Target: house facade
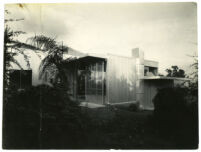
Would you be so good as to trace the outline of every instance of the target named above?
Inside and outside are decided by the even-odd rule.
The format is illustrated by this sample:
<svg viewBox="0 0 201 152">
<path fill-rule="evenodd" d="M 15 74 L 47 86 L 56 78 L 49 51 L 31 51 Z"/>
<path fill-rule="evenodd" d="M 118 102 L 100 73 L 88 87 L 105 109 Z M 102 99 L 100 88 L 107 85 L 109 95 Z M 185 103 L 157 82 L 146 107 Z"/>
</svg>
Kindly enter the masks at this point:
<svg viewBox="0 0 201 152">
<path fill-rule="evenodd" d="M 83 54 L 70 62 L 70 68 L 68 76 L 69 95 L 70 95 L 72 99 L 87 103 L 92 103 L 100 105 L 108 105 L 128 104 L 135 103 L 139 102 L 141 108 L 146 109 L 153 109 L 154 107 L 152 101 L 157 92 L 157 89 L 165 87 L 173 86 L 177 83 L 183 82 L 185 79 L 178 78 L 174 78 L 162 77 L 158 76 L 158 62 L 144 59 L 144 52 L 138 49 L 140 48 L 136 48 L 132 50 L 132 56 L 130 57 L 119 56 L 111 54 L 103 55 Z"/>
</svg>

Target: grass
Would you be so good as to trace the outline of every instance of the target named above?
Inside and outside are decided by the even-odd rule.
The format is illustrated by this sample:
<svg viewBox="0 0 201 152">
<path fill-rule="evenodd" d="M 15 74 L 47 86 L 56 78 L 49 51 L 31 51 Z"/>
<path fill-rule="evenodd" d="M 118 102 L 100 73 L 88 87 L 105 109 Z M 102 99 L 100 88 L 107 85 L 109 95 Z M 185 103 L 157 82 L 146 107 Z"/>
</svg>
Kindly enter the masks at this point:
<svg viewBox="0 0 201 152">
<path fill-rule="evenodd" d="M 84 129 L 81 130 L 76 128 L 74 123 L 70 130 L 65 127 L 68 126 L 69 128 L 68 122 L 64 122 L 64 124 L 52 124 L 48 123 L 44 125 L 43 133 L 40 137 L 38 130 L 37 132 L 38 126 L 37 124 L 22 124 L 13 122 L 7 126 L 4 130 L 4 140 L 7 145 L 3 148 L 14 149 L 80 149 L 174 149 L 193 148 L 191 147 L 186 147 L 184 143 L 179 143 L 180 140 L 175 140 L 175 137 L 167 137 L 160 134 L 158 130 L 154 127 L 153 118 L 153 111 L 139 111 L 135 112 L 124 109 L 108 107 L 95 109 L 89 109 L 83 107 L 81 110 L 82 115 L 87 116 L 84 124 L 83 123 Z M 40 138 L 41 142 L 38 144 Z"/>
<path fill-rule="evenodd" d="M 4 104 L 3 135 L 3 148 L 8 149 L 195 149 L 198 145 L 197 102 L 194 104 L 184 105 L 186 100 L 179 101 L 184 96 L 185 92 L 179 96 L 173 91 L 163 91 L 157 100 L 159 104 L 155 104 L 155 111 L 142 111 L 138 110 L 138 106 L 118 107 L 109 106 L 95 109 L 90 109 L 78 106 L 78 104 L 73 101 L 69 100 L 68 96 L 59 88 L 54 88 L 44 85 L 34 87 L 22 92 L 11 92 L 6 107 Z M 173 95 L 169 96 L 169 92 L 173 92 Z"/>
<path fill-rule="evenodd" d="M 150 121 L 149 121 L 152 117 L 153 111 L 143 111 L 133 112 L 125 110 L 114 108 L 100 108 L 98 109 L 83 109 L 84 113 L 88 115 L 92 121 L 93 125 L 91 129 L 89 130 L 88 135 L 86 142 L 85 148 L 92 149 L 162 149 L 160 148 L 166 149 L 170 149 L 175 147 L 174 141 L 168 141 L 160 137 L 157 133 L 152 127 Z"/>
</svg>

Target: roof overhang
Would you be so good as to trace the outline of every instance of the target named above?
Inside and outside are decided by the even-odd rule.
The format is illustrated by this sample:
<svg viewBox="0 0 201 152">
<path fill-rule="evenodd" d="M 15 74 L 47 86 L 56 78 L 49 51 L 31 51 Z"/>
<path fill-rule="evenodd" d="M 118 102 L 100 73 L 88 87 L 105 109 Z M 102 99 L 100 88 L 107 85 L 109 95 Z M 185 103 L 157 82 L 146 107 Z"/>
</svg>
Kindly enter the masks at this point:
<svg viewBox="0 0 201 152">
<path fill-rule="evenodd" d="M 144 66 L 153 67 L 158 68 L 158 62 L 156 61 L 148 60 L 144 60 Z"/>
<path fill-rule="evenodd" d="M 87 63 L 85 64 L 89 63 L 93 63 L 99 61 L 105 61 L 106 59 L 106 58 L 102 56 L 98 56 L 90 55 L 87 54 L 87 55 L 81 57 L 77 57 L 71 58 L 72 59 L 68 62 L 71 63 Z"/>
<path fill-rule="evenodd" d="M 86 55 L 81 57 L 78 59 L 83 59 L 87 58 L 90 59 L 88 58 L 101 59 L 106 59 L 106 56 L 102 55 L 94 55 L 88 54 Z"/>
<path fill-rule="evenodd" d="M 158 76 L 154 76 L 150 77 L 144 76 L 144 77 L 140 79 L 145 80 L 175 80 L 186 81 L 190 81 L 191 79 L 186 78 L 172 77 Z"/>
</svg>

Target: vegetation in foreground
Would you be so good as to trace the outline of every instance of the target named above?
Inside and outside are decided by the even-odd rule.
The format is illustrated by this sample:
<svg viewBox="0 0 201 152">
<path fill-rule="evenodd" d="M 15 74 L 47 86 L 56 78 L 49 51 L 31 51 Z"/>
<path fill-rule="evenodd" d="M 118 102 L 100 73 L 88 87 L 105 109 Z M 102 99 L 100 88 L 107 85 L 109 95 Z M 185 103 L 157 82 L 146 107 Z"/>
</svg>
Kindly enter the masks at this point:
<svg viewBox="0 0 201 152">
<path fill-rule="evenodd" d="M 154 103 L 156 107 L 155 112 L 138 110 L 132 106 L 127 109 L 121 109 L 113 107 L 108 107 L 97 109 L 90 109 L 78 107 L 78 104 L 70 100 L 60 88 L 50 87 L 42 84 L 41 86 L 33 87 L 27 90 L 19 92 L 15 91 L 7 98 L 7 102 L 4 114 L 3 148 L 10 149 L 162 149 L 174 149 L 197 148 L 198 140 L 197 106 L 195 102 L 187 104 L 185 98 L 181 98 L 186 90 L 180 90 L 180 94 L 178 94 L 177 90 L 161 90 L 155 99 Z M 165 102 L 158 102 L 163 100 Z"/>
</svg>

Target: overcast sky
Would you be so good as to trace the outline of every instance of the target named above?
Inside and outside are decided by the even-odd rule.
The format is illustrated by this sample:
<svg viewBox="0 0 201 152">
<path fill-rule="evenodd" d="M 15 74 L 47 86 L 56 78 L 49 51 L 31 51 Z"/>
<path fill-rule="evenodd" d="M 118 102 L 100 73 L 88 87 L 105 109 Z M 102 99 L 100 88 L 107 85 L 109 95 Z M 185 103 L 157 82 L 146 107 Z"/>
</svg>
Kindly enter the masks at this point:
<svg viewBox="0 0 201 152">
<path fill-rule="evenodd" d="M 41 4 L 27 5 L 23 8 L 21 8 L 16 5 L 7 5 L 4 7 L 11 12 L 10 16 L 17 18 L 24 18 L 25 20 L 20 22 L 9 24 L 13 28 L 27 32 L 26 36 L 19 37 L 20 39 L 25 40 L 25 38 L 37 34 L 43 34 L 47 36 L 57 37 L 58 42 L 63 41 L 64 44 L 77 50 L 92 53 L 108 53 L 119 54 L 127 56 L 131 55 L 131 49 L 137 47 L 143 50 L 145 54 L 145 58 L 158 61 L 159 63 L 159 72 L 164 73 L 164 70 L 172 65 L 177 65 L 186 70 L 192 62 L 191 58 L 186 55 L 193 55 L 197 50 L 197 8 L 196 3 L 192 3 L 187 3 L 127 3 L 99 4 L 101 3 L 67 4 Z"/>
</svg>

